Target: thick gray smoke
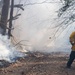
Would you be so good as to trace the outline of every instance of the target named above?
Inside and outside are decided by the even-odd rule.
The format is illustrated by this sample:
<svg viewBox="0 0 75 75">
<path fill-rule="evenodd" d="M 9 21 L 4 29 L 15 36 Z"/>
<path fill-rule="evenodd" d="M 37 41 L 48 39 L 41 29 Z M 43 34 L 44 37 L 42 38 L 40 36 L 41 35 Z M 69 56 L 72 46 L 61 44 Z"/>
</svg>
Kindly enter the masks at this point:
<svg viewBox="0 0 75 75">
<path fill-rule="evenodd" d="M 16 49 L 13 45 L 12 46 L 10 39 L 9 41 L 7 36 L 2 36 L 0 33 L 0 60 L 5 60 L 11 62 L 15 62 L 18 57 L 24 57 L 25 55 L 25 54 L 17 50 Z"/>
<path fill-rule="evenodd" d="M 26 9 L 22 12 L 23 11 L 19 11 L 19 13 L 23 13 L 22 14 L 19 19 L 15 21 L 13 34 L 17 39 L 18 41 L 23 40 L 28 40 L 28 42 L 24 42 L 25 46 L 26 44 L 25 48 L 26 50 L 33 51 L 40 51 L 47 52 L 51 52 L 55 51 L 53 52 L 61 51 L 66 52 L 70 52 L 71 45 L 70 45 L 69 41 L 69 37 L 70 33 L 74 30 L 74 25 L 72 26 L 70 26 L 66 28 L 62 27 L 59 29 L 58 27 L 54 28 L 52 27 L 54 27 L 59 23 L 56 21 L 57 15 L 58 10 L 62 7 L 62 5 L 60 1 L 62 0 L 46 0 L 48 1 L 42 0 L 21 0 L 20 4 L 21 3 L 25 4 L 24 5 L 24 9 Z M 16 0 L 15 4 L 16 3 L 17 3 L 20 1 Z M 50 3 L 50 1 L 52 2 L 54 3 Z M 17 11 L 16 9 L 15 12 Z"/>
</svg>

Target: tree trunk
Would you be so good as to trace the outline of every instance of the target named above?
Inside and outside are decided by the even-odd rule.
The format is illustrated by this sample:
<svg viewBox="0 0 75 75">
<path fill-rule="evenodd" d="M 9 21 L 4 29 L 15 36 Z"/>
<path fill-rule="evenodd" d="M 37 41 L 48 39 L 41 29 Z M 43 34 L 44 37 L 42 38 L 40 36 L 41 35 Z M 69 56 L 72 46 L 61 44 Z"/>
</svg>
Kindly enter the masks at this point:
<svg viewBox="0 0 75 75">
<path fill-rule="evenodd" d="M 9 39 L 10 39 L 12 26 L 13 14 L 14 4 L 14 0 L 11 0 L 11 7 L 10 16 L 9 27 L 8 33 Z"/>
<path fill-rule="evenodd" d="M 1 21 L 0 25 L 1 29 L 1 34 L 5 35 L 6 31 L 7 25 L 8 14 L 9 10 L 10 0 L 3 0 L 3 5 L 2 10 Z"/>
</svg>

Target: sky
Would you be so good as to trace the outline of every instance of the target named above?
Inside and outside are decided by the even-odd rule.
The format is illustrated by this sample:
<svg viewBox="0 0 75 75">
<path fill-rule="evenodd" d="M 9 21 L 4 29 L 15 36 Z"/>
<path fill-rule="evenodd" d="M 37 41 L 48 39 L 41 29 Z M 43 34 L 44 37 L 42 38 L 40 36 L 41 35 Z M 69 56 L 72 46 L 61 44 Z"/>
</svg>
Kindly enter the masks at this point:
<svg viewBox="0 0 75 75">
<path fill-rule="evenodd" d="M 60 0 L 45 0 L 47 1 L 43 0 L 15 0 L 15 4 L 17 3 L 18 5 L 18 3 L 22 4 L 20 3 L 24 4 L 24 11 L 21 11 L 21 10 L 17 13 L 21 13 L 22 15 L 14 22 L 13 23 L 15 29 L 13 30 L 15 31 L 12 31 L 13 34 L 18 41 L 23 40 L 29 40 L 27 41 L 22 41 L 21 43 L 25 44 L 27 46 L 23 47 L 27 50 L 32 51 L 37 51 L 50 52 L 54 51 L 55 52 L 57 51 L 70 52 L 71 48 L 70 50 L 71 46 L 69 42 L 69 36 L 74 29 L 75 25 L 73 23 L 72 25 L 67 27 L 68 28 L 62 27 L 60 29 L 57 27 L 58 28 L 53 28 L 58 25 L 59 25 L 59 22 L 60 20 L 57 21 L 56 19 L 58 16 L 57 17 L 58 13 L 58 10 L 62 7 L 62 3 L 60 3 Z M 18 9 L 15 8 L 14 11 L 14 15 L 16 14 L 18 10 Z"/>
</svg>

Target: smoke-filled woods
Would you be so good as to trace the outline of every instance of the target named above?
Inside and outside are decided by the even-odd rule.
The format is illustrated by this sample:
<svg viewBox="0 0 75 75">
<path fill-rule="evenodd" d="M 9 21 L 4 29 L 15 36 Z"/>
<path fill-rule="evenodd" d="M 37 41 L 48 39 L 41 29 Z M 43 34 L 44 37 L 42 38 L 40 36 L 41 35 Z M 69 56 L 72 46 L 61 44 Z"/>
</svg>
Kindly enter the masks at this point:
<svg viewBox="0 0 75 75">
<path fill-rule="evenodd" d="M 0 34 L 0 75 L 68 75 L 72 74 L 71 75 L 75 74 L 75 64 L 74 62 L 71 68 L 72 69 L 66 69 L 66 63 L 68 59 L 68 56 L 71 50 L 71 45 L 69 41 L 69 37 L 71 33 L 75 30 L 75 0 L 8 0 L 9 13 L 7 10 L 8 17 L 6 14 L 6 12 L 4 12 L 5 7 L 7 7 L 7 0 L 0 0 L 0 13 L 1 17 L 0 26 L 2 26 L 0 30 L 1 33 L 2 31 L 2 27 L 5 32 L 5 34 Z M 8 39 L 8 32 L 10 29 L 10 39 Z M 6 15 L 6 19 L 5 17 L 4 15 Z M 4 29 L 5 27 L 6 31 Z M 6 25 L 5 23 L 6 21 Z M 6 2 L 3 2 L 4 1 Z M 74 45 L 74 42 L 73 43 Z"/>
<path fill-rule="evenodd" d="M 16 5 L 16 3 L 19 4 L 17 3 L 23 4 L 24 8 L 24 11 L 14 9 L 14 15 L 18 13 L 21 13 L 21 16 L 16 21 L 15 20 L 13 25 L 14 29 L 12 32 L 12 33 L 18 42 L 21 41 L 20 44 L 24 49 L 31 51 L 33 50 L 33 51 L 37 50 L 42 51 L 52 51 L 54 50 L 55 52 L 55 49 L 54 47 L 57 45 L 57 47 L 62 49 L 62 45 L 64 48 L 65 46 L 63 45 L 67 45 L 66 47 L 68 46 L 69 42 L 68 41 L 69 39 L 68 38 L 70 34 L 74 29 L 75 25 L 74 27 L 74 7 L 75 3 L 74 3 L 75 1 L 73 0 L 37 0 L 39 1 L 35 0 L 19 0 L 21 1 L 16 0 L 15 3 Z M 60 49 L 57 49 L 56 51 L 60 51 Z M 61 47 L 59 47 L 59 44 L 61 44 Z M 60 41 L 57 43 L 58 39 Z M 63 39 L 63 41 L 60 40 Z M 66 52 L 68 50 L 67 48 Z M 67 33 L 67 37 L 66 35 Z M 66 38 L 63 38 L 64 37 Z"/>
<path fill-rule="evenodd" d="M 71 32 L 74 31 L 74 26 L 75 28 L 74 22 L 75 18 L 74 11 L 75 0 L 15 0 L 15 4 L 23 4 L 24 10 L 25 11 L 19 10 L 21 9 L 14 8 L 14 13 L 13 17 L 14 16 L 18 14 L 22 14 L 21 15 L 18 19 L 13 21 L 13 26 L 14 30 L 12 30 L 12 34 L 14 37 L 14 38 L 12 37 L 12 40 L 17 48 L 19 48 L 19 46 L 26 50 L 31 51 L 43 51 L 47 52 L 48 50 L 48 52 L 53 51 L 70 51 L 69 45 L 70 45 L 68 40 L 69 40 L 68 38 Z"/>
</svg>

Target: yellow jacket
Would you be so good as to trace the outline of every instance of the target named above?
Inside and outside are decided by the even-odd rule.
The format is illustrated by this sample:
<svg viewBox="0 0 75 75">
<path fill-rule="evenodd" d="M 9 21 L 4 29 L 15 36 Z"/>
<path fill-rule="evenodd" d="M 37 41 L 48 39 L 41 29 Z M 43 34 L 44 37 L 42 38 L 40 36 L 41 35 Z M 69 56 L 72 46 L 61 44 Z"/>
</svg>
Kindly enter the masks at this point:
<svg viewBox="0 0 75 75">
<path fill-rule="evenodd" d="M 73 34 L 70 35 L 70 43 L 72 44 L 72 48 L 71 48 L 74 52 L 75 50 L 75 31 L 71 33 Z"/>
</svg>

